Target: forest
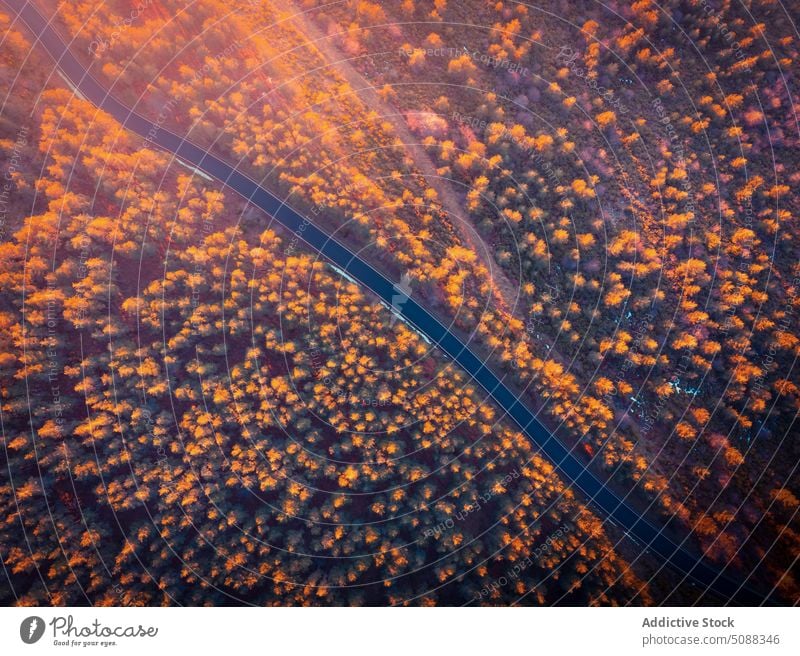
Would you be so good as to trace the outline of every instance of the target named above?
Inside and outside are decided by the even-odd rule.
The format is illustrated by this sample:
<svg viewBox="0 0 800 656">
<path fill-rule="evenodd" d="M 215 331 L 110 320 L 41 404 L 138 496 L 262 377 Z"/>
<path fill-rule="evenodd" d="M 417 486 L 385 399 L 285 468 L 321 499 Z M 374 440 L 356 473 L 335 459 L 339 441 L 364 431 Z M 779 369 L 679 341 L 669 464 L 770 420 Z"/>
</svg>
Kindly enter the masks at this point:
<svg viewBox="0 0 800 656">
<path fill-rule="evenodd" d="M 554 13 L 508 1 L 193 1 L 89 0 L 47 9 L 91 73 L 131 108 L 233 163 L 394 279 L 407 279 L 411 294 L 466 339 L 589 467 L 720 566 L 760 581 L 783 603 L 796 603 L 797 510 L 798 315 L 797 130 L 790 84 L 797 72 L 797 39 L 779 2 L 753 1 L 753 17 L 727 0 L 710 15 L 699 1 L 562 2 Z M 267 215 L 131 133 L 73 92 L 9 15 L 0 13 L 4 35 L 0 68 L 8 92 L 0 117 L 4 185 L 0 194 L 0 378 L 3 474 L 0 478 L 0 602 L 7 605 L 629 605 L 720 603 L 684 582 L 589 505 L 468 376 L 363 288 L 355 285 Z"/>
</svg>

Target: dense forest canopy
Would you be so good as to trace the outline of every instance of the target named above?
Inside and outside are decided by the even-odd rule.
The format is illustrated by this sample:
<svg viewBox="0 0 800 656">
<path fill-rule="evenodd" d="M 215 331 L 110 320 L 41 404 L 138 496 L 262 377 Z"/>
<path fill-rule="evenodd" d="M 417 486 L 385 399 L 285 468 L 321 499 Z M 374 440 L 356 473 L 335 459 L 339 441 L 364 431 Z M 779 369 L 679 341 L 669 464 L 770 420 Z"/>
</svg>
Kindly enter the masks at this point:
<svg viewBox="0 0 800 656">
<path fill-rule="evenodd" d="M 89 0 L 46 10 L 91 73 L 127 105 L 233 163 L 390 276 L 474 346 L 549 428 L 613 487 L 737 577 L 751 574 L 784 603 L 797 601 L 797 440 L 800 265 L 798 261 L 798 124 L 791 92 L 797 69 L 797 36 L 779 2 L 722 3 L 710 13 L 703 2 L 561 2 L 552 12 L 513 1 L 283 2 L 153 0 L 147 3 Z M 0 385 L 4 475 L 0 476 L 0 601 L 5 604 L 306 604 L 653 604 L 721 601 L 689 586 L 592 509 L 469 377 L 388 308 L 235 193 L 143 141 L 73 92 L 11 16 L 0 13 L 4 35 L 0 71 L 8 91 L 0 115 L 3 180 L 0 189 Z"/>
</svg>

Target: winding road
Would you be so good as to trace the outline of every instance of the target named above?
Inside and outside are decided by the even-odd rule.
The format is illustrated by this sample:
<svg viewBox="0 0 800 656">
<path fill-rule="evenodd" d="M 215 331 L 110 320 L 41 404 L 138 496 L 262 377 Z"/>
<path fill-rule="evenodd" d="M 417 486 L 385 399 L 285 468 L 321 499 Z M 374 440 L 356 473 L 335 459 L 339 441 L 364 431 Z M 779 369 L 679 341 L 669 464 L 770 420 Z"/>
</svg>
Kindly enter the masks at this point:
<svg viewBox="0 0 800 656">
<path fill-rule="evenodd" d="M 455 335 L 413 299 L 409 298 L 401 304 L 396 302 L 397 291 L 393 282 L 299 213 L 244 174 L 212 154 L 134 112 L 111 96 L 71 53 L 56 31 L 31 3 L 24 0 L 3 0 L 19 17 L 55 61 L 59 70 L 86 99 L 112 116 L 126 128 L 146 139 L 149 143 L 173 154 L 236 192 L 271 216 L 330 261 L 401 314 L 403 319 L 414 326 L 467 372 L 514 422 L 566 480 L 598 509 L 676 570 L 702 588 L 718 595 L 723 603 L 756 606 L 766 603 L 765 597 L 750 589 L 749 585 L 739 583 L 684 547 L 677 545 L 658 526 L 622 500 L 598 478 L 563 444 L 538 421 L 531 410 Z"/>
</svg>

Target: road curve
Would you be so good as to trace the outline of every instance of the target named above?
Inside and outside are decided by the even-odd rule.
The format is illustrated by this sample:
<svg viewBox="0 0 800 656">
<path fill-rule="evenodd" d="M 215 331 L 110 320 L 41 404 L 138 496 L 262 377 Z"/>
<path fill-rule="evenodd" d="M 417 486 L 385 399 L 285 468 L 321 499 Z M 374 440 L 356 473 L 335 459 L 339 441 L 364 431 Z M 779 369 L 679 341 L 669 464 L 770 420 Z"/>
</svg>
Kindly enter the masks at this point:
<svg viewBox="0 0 800 656">
<path fill-rule="evenodd" d="M 536 419 L 534 415 L 464 343 L 414 300 L 410 298 L 398 310 L 405 320 L 412 324 L 465 370 L 515 422 L 536 447 L 553 463 L 560 475 L 566 479 L 601 511 L 681 573 L 700 586 L 718 595 L 724 603 L 756 607 L 768 602 L 764 596 L 737 582 L 685 548 L 677 545 L 655 525 L 617 496 Z M 2 0 L 14 11 L 55 61 L 59 69 L 86 99 L 150 143 L 171 153 L 227 186 L 273 217 L 328 260 L 343 270 L 392 307 L 392 297 L 398 293 L 390 280 L 314 224 L 247 176 L 208 152 L 132 111 L 107 93 L 71 53 L 56 31 L 28 0 Z"/>
</svg>

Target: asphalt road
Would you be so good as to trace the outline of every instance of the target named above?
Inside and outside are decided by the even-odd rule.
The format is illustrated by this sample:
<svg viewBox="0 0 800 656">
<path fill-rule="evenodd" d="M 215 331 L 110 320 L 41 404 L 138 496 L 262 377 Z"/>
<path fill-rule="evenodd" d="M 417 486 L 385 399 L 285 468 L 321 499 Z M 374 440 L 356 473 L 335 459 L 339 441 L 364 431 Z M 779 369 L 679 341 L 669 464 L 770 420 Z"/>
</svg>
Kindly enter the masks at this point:
<svg viewBox="0 0 800 656">
<path fill-rule="evenodd" d="M 393 282 L 314 224 L 247 176 L 213 155 L 132 111 L 109 94 L 71 53 L 58 34 L 32 5 L 24 0 L 3 0 L 19 16 L 57 64 L 58 68 L 89 101 L 111 115 L 128 129 L 144 138 L 151 144 L 175 155 L 235 191 L 273 217 L 319 253 L 383 300 L 456 362 L 489 394 L 567 481 L 605 515 L 611 518 L 635 539 L 703 589 L 716 594 L 723 603 L 756 607 L 765 602 L 764 596 L 737 582 L 685 547 L 675 544 L 658 526 L 622 500 L 587 468 L 586 464 L 580 460 L 540 423 L 526 406 L 466 345 L 412 298 L 396 302 L 397 291 Z"/>
</svg>

